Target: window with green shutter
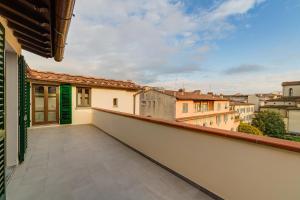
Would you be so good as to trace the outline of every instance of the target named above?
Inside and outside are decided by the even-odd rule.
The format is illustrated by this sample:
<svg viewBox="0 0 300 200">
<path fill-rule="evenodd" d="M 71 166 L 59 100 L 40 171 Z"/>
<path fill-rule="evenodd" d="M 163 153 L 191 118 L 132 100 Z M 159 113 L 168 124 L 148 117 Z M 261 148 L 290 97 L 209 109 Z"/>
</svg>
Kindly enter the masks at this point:
<svg viewBox="0 0 300 200">
<path fill-rule="evenodd" d="M 70 85 L 61 85 L 60 88 L 60 124 L 71 124 L 72 122 L 72 86 Z"/>
<path fill-rule="evenodd" d="M 4 56 L 5 58 L 5 51 L 4 53 L 5 47 L 5 32 L 4 28 L 0 23 L 0 200 L 4 200 L 5 198 L 5 115 L 5 90 L 4 75 L 5 61 Z"/>
</svg>

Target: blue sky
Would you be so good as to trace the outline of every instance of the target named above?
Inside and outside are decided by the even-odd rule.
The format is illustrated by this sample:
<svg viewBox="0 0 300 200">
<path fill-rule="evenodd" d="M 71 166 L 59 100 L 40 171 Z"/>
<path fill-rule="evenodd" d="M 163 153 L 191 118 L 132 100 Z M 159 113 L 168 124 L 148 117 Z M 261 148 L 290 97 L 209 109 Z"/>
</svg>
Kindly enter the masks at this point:
<svg viewBox="0 0 300 200">
<path fill-rule="evenodd" d="M 60 63 L 46 62 L 41 58 L 26 52 L 27 61 L 33 68 L 44 70 L 96 76 L 115 79 L 129 79 L 145 85 L 160 86 L 171 89 L 183 87 L 189 90 L 199 89 L 207 92 L 211 91 L 219 93 L 244 93 L 269 92 L 281 90 L 281 81 L 300 80 L 300 1 L 296 0 L 157 0 L 96 0 L 86 2 L 77 1 L 75 7 L 75 17 L 72 21 L 64 61 Z"/>
</svg>

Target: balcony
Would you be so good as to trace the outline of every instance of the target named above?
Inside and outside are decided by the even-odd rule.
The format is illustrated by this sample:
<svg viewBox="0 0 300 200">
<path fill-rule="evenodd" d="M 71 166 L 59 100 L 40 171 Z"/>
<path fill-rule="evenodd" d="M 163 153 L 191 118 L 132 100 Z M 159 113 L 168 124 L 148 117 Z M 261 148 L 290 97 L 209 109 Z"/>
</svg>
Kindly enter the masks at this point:
<svg viewBox="0 0 300 200">
<path fill-rule="evenodd" d="M 85 122 L 90 125 L 59 126 L 48 128 L 34 128 L 30 130 L 29 139 L 29 149 L 24 162 L 16 170 L 8 185 L 7 192 L 8 199 L 103 199 L 230 199 L 300 199 L 299 187 L 300 183 L 300 178 L 298 174 L 300 163 L 300 143 L 293 142 L 261 136 L 256 136 L 210 128 L 202 127 L 138 116 L 101 109 L 92 108 L 90 121 Z"/>
<path fill-rule="evenodd" d="M 62 200 L 75 199 L 85 200 L 98 199 L 116 200 L 135 199 L 139 200 L 154 199 L 179 199 L 194 200 L 198 199 L 205 200 L 211 198 L 186 182 L 167 171 L 98 129 L 91 125 L 78 125 L 76 126 L 65 126 L 46 128 L 34 128 L 29 131 L 29 150 L 23 164 L 18 167 L 8 185 L 7 194 L 7 199 L 12 200 L 37 200 L 58 199 Z"/>
</svg>

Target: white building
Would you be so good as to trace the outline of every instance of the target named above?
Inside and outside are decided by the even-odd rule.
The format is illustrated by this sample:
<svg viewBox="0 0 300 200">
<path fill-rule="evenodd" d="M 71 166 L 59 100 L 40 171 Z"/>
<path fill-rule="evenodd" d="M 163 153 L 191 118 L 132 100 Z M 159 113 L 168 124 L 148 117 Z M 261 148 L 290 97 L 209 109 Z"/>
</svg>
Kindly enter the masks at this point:
<svg viewBox="0 0 300 200">
<path fill-rule="evenodd" d="M 237 115 L 237 116 L 241 122 L 247 123 L 251 124 L 252 120 L 254 117 L 254 109 L 255 105 L 254 104 L 241 102 L 231 101 L 230 104 L 231 110 L 232 110 L 236 111 Z"/>
<path fill-rule="evenodd" d="M 283 97 L 281 98 L 266 101 L 266 102 L 265 106 L 262 106 L 260 110 L 262 111 L 265 110 L 269 110 L 279 112 L 283 116 L 286 127 L 287 132 L 295 134 L 300 134 L 300 81 L 295 81 L 291 82 L 283 82 L 282 85 Z"/>
<path fill-rule="evenodd" d="M 130 81 L 125 81 L 111 80 L 100 78 L 78 76 L 48 72 L 42 72 L 28 68 L 27 72 L 30 83 L 31 99 L 30 120 L 32 125 L 56 124 L 82 124 L 90 121 L 91 113 L 91 108 L 94 107 L 132 114 L 139 111 L 135 110 L 135 102 L 138 104 L 138 99 L 135 101 L 135 95 L 140 88 L 138 85 Z"/>
</svg>

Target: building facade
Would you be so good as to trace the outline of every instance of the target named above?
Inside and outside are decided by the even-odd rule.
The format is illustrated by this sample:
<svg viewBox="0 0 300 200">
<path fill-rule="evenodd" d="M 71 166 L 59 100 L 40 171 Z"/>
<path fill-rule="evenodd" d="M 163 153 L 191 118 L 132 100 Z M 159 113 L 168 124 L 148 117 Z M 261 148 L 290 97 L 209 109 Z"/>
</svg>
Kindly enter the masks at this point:
<svg viewBox="0 0 300 200">
<path fill-rule="evenodd" d="M 272 111 L 279 112 L 282 116 L 284 120 L 286 127 L 287 132 L 293 134 L 300 134 L 300 81 L 295 81 L 291 82 L 283 82 L 282 85 L 283 97 L 266 101 L 266 104 L 259 109 L 262 111 L 267 110 Z"/>
<path fill-rule="evenodd" d="M 231 110 L 234 110 L 237 114 L 236 113 L 236 118 L 237 118 L 242 122 L 246 123 L 251 124 L 252 120 L 254 117 L 254 115 L 255 105 L 253 104 L 241 102 L 232 101 L 231 100 L 230 105 Z"/>
<path fill-rule="evenodd" d="M 139 94 L 140 100 L 140 115 L 169 120 L 173 120 L 178 122 L 182 122 L 190 124 L 202 126 L 227 130 L 232 130 L 236 131 L 239 123 L 235 118 L 235 111 L 230 110 L 229 100 L 221 97 L 211 95 L 203 94 L 199 91 L 190 92 L 186 92 L 182 90 L 177 91 L 163 90 L 160 91 L 151 89 L 150 90 L 144 91 Z"/>
<path fill-rule="evenodd" d="M 42 72 L 28 68 L 27 72 L 30 83 L 31 104 L 30 111 L 30 119 L 31 125 L 58 124 L 81 124 L 90 121 L 92 107 L 105 109 L 132 114 L 134 113 L 134 96 L 141 87 L 130 81 L 126 81 L 110 80 L 91 77 L 78 76 L 48 72 Z"/>
<path fill-rule="evenodd" d="M 29 95 L 27 90 L 26 63 L 24 56 L 22 54 L 24 50 L 45 58 L 54 58 L 57 62 L 63 59 L 65 45 L 70 24 L 72 18 L 75 1 L 71 0 L 65 1 L 14 1 L 8 0 L 0 2 L 0 85 L 0 200 L 6 199 L 6 183 L 12 172 L 15 167 L 24 161 L 27 150 L 27 137 L 28 115 L 27 111 Z"/>
</svg>

